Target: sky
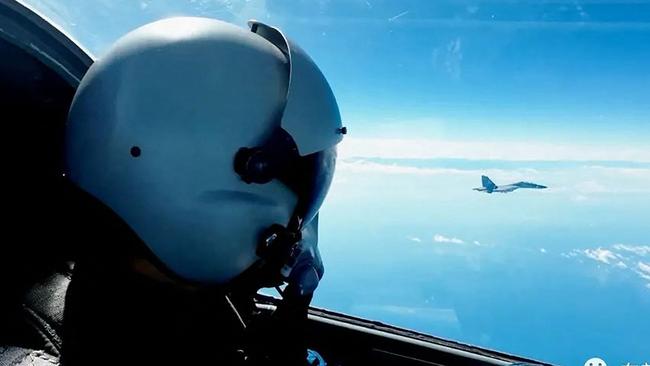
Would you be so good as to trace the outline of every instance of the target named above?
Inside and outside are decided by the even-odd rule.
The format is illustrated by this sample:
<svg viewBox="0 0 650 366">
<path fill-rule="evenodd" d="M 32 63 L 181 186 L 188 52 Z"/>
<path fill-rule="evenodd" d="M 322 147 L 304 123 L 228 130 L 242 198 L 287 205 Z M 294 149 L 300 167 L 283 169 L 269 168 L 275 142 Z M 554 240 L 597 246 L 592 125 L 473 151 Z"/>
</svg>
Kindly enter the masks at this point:
<svg viewBox="0 0 650 366">
<path fill-rule="evenodd" d="M 337 173 L 327 201 L 321 212 L 320 245 L 327 271 L 314 304 L 481 346 L 565 365 L 582 365 L 589 357 L 602 357 L 609 365 L 650 362 L 647 349 L 650 307 L 650 76 L 650 1 L 541 1 L 315 0 L 311 1 L 235 0 L 142 1 L 29 0 L 98 58 L 124 32 L 153 20 L 174 15 L 210 16 L 243 26 L 250 17 L 278 26 L 310 54 L 329 80 L 350 133 L 340 146 Z M 550 189 L 489 195 L 473 191 L 484 173 L 499 185 L 524 180 L 546 185 Z"/>
</svg>

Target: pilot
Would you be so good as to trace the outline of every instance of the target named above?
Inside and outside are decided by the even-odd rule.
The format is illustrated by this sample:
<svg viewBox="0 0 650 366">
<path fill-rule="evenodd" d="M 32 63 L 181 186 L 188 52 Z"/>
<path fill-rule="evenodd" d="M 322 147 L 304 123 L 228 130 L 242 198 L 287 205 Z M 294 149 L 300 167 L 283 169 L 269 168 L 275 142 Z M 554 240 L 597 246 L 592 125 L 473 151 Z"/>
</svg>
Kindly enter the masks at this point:
<svg viewBox="0 0 650 366">
<path fill-rule="evenodd" d="M 77 191 L 77 207 L 95 207 L 83 212 L 75 234 L 83 244 L 71 273 L 54 277 L 34 288 L 25 305 L 33 335 L 23 351 L 14 351 L 14 357 L 66 365 L 127 364 L 305 364 L 308 355 L 305 334 L 307 308 L 324 271 L 317 245 L 318 212 L 333 178 L 337 146 L 345 133 L 334 96 L 324 76 L 308 55 L 277 29 L 256 21 L 249 22 L 250 30 L 207 18 L 173 18 L 150 23 L 125 35 L 89 69 L 78 88 L 70 109 L 65 139 L 65 177 Z M 263 287 L 277 287 L 283 297 L 273 314 L 264 316 L 256 307 L 253 296 Z"/>
</svg>

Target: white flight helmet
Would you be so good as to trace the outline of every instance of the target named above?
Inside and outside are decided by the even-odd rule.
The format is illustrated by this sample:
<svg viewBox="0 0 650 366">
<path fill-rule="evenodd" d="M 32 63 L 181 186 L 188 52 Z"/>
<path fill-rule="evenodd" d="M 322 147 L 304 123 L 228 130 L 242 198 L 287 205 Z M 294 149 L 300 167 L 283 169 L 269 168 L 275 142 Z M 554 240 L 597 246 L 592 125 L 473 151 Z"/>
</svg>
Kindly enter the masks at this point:
<svg viewBox="0 0 650 366">
<path fill-rule="evenodd" d="M 249 31 L 214 19 L 183 17 L 158 21 L 136 29 L 122 38 L 90 68 L 80 84 L 71 107 L 66 134 L 67 174 L 73 182 L 109 207 L 124 220 L 165 266 L 182 278 L 203 283 L 221 284 L 232 280 L 258 261 L 259 242 L 269 238 L 268 229 L 278 224 L 302 234 L 301 250 L 322 274 L 322 266 L 316 245 L 317 213 L 331 183 L 336 157 L 335 147 L 344 133 L 336 100 L 324 76 L 307 54 L 274 28 L 251 20 Z"/>
</svg>

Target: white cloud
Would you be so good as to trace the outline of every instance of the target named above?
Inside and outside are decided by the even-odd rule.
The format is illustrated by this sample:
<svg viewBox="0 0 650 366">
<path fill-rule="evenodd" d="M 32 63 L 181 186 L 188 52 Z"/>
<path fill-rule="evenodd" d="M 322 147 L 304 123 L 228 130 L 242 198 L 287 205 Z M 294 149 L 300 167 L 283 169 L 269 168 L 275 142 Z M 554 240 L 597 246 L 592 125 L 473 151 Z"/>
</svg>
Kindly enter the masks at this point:
<svg viewBox="0 0 650 366">
<path fill-rule="evenodd" d="M 463 181 L 459 180 L 455 181 L 453 187 L 459 187 L 458 182 L 468 189 L 479 185 L 481 175 L 488 175 L 498 184 L 520 181 L 530 181 L 546 185 L 549 189 L 534 192 L 538 195 L 546 194 L 564 197 L 579 204 L 598 203 L 604 194 L 650 193 L 650 167 L 626 168 L 610 166 L 590 166 L 579 163 L 566 163 L 569 158 L 599 159 L 598 154 L 580 150 L 577 146 L 575 153 L 565 149 L 566 154 L 560 154 L 555 147 L 521 144 L 522 152 L 518 143 L 505 143 L 501 146 L 490 146 L 492 143 L 480 142 L 476 144 L 433 140 L 363 139 L 346 139 L 340 146 L 337 167 L 337 179 L 351 174 L 379 174 L 400 176 L 445 177 L 467 178 Z M 545 168 L 530 169 L 538 166 L 516 161 L 521 159 L 542 161 L 558 159 L 573 167 L 567 170 L 561 166 Z M 481 163 L 426 160 L 450 158 L 486 160 L 503 158 L 511 163 L 502 164 L 497 162 L 483 166 Z M 642 152 L 624 157 L 644 159 Z M 601 159 L 608 159 L 609 153 L 606 149 Z M 523 152 L 524 146 L 532 150 Z M 650 161 L 650 149 L 647 156 Z M 615 153 L 610 158 L 616 159 Z M 541 149 L 538 153 L 534 149 Z"/>
<path fill-rule="evenodd" d="M 524 141 L 516 142 L 492 141 L 454 141 L 438 139 L 362 138 L 347 137 L 339 146 L 339 157 L 364 157 L 418 159 L 451 158 L 522 161 L 526 160 L 547 161 L 567 160 L 572 161 L 585 161 L 594 160 L 650 162 L 650 149 L 646 147 L 630 147 L 622 149 L 605 148 L 601 146 L 573 144 L 559 144 Z M 628 169 L 628 173 L 647 175 L 647 169 Z"/>
<path fill-rule="evenodd" d="M 452 78 L 456 79 L 460 78 L 461 74 L 461 65 L 463 57 L 462 48 L 462 42 L 459 36 L 457 38 L 449 42 L 447 46 L 447 53 L 445 61 L 445 66 L 446 70 Z"/>
<path fill-rule="evenodd" d="M 642 262 L 638 262 L 637 266 L 638 270 L 635 271 L 640 277 L 648 281 L 650 281 L 650 268 L 650 264 Z M 649 282 L 646 286 L 650 288 L 650 282 Z"/>
<path fill-rule="evenodd" d="M 474 244 L 478 246 L 481 246 L 484 245 L 480 242 L 476 240 L 474 240 L 473 243 Z"/>
<path fill-rule="evenodd" d="M 545 254 L 546 252 L 547 254 L 547 250 L 544 248 L 540 248 L 539 250 L 540 252 Z"/>
<path fill-rule="evenodd" d="M 575 249 L 567 253 L 563 253 L 559 254 L 563 257 L 568 258 L 573 258 L 581 254 L 581 251 Z"/>
<path fill-rule="evenodd" d="M 459 79 L 461 75 L 461 67 L 463 58 L 462 45 L 462 41 L 460 37 L 456 37 L 448 42 L 443 46 L 435 48 L 432 53 L 432 59 L 433 67 L 449 75 L 453 79 Z"/>
<path fill-rule="evenodd" d="M 402 174 L 425 175 L 429 176 L 434 175 L 451 175 L 449 174 L 475 175 L 476 173 L 472 171 L 443 168 L 424 168 L 408 166 L 396 164 L 385 164 L 361 160 L 354 160 L 356 161 L 341 159 L 337 165 L 337 171 L 342 171 L 354 173 L 371 173 L 394 174 L 400 175 Z"/>
<path fill-rule="evenodd" d="M 595 249 L 589 249 L 581 250 L 575 249 L 567 253 L 561 253 L 561 256 L 568 258 L 575 257 L 579 255 L 583 255 L 595 261 L 616 267 L 622 270 L 628 270 L 636 274 L 642 279 L 649 282 L 645 285 L 650 289 L 650 263 L 641 261 L 635 262 L 629 257 L 624 256 L 611 250 L 599 247 Z M 650 251 L 650 246 L 640 246 L 621 244 L 615 244 L 611 248 L 628 253 L 636 254 L 641 257 L 645 256 Z"/>
<path fill-rule="evenodd" d="M 637 255 L 638 256 L 645 256 L 649 254 L 650 254 L 650 246 L 646 245 L 638 245 L 618 244 L 614 244 L 613 248 L 618 250 L 632 253 Z"/>
<path fill-rule="evenodd" d="M 462 177 L 472 181 L 467 180 L 468 184 L 465 188 L 469 189 L 480 186 L 480 176 L 486 174 L 493 178 L 497 182 L 514 182 L 524 180 L 530 180 L 535 181 L 539 173 L 531 169 L 513 169 L 509 170 L 497 169 L 463 169 L 411 166 L 393 162 L 387 163 L 370 161 L 362 159 L 347 158 L 338 160 L 336 169 L 337 173 L 334 178 L 336 183 L 344 182 L 349 183 L 355 180 L 351 175 L 366 175 L 373 174 L 403 176 L 403 175 L 426 177 Z M 540 194 L 545 194 L 549 192 L 553 192 L 553 189 L 539 191 Z"/>
<path fill-rule="evenodd" d="M 575 190 L 582 194 L 586 194 L 601 193 L 612 192 L 612 188 L 609 188 L 600 183 L 593 180 L 588 180 L 590 181 L 585 181 L 580 183 L 576 185 Z"/>
<path fill-rule="evenodd" d="M 579 195 L 572 196 L 572 198 L 571 199 L 576 202 L 584 202 L 589 200 L 589 197 L 586 196 L 581 194 L 577 194 Z"/>
<path fill-rule="evenodd" d="M 642 278 L 646 280 L 650 281 L 650 275 L 644 273 L 640 271 L 636 271 L 639 275 Z"/>
<path fill-rule="evenodd" d="M 417 243 L 421 243 L 422 240 L 418 237 L 412 237 L 410 236 L 406 238 L 409 240 Z"/>
<path fill-rule="evenodd" d="M 463 240 L 453 237 L 447 237 L 440 234 L 436 234 L 433 238 L 433 241 L 439 243 L 444 243 L 459 244 L 463 244 L 464 242 Z"/>
<path fill-rule="evenodd" d="M 589 17 L 589 15 L 584 9 L 581 5 L 576 3 L 575 8 L 576 11 L 580 16 L 582 20 L 587 20 Z"/>
<path fill-rule="evenodd" d="M 596 249 L 587 249 L 583 251 L 584 255 L 593 260 L 607 264 L 611 264 L 611 262 L 619 258 L 619 256 L 608 249 L 604 249 L 600 247 Z"/>
</svg>

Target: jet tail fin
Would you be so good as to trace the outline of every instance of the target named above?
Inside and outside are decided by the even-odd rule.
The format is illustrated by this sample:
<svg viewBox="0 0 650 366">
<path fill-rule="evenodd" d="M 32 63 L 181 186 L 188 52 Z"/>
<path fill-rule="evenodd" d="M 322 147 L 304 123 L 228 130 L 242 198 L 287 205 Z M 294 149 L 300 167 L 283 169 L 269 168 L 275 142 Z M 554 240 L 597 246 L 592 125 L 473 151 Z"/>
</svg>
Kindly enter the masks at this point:
<svg viewBox="0 0 650 366">
<path fill-rule="evenodd" d="M 489 191 L 491 191 L 498 187 L 496 185 L 496 184 L 486 176 L 483 175 L 481 178 L 482 178 L 482 186 L 485 188 Z"/>
</svg>

